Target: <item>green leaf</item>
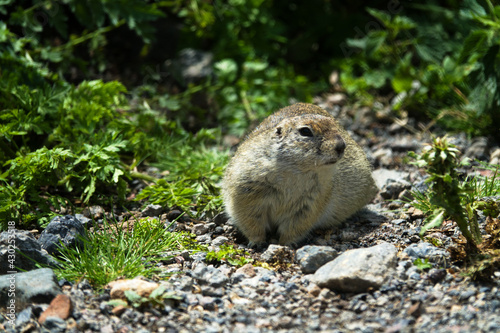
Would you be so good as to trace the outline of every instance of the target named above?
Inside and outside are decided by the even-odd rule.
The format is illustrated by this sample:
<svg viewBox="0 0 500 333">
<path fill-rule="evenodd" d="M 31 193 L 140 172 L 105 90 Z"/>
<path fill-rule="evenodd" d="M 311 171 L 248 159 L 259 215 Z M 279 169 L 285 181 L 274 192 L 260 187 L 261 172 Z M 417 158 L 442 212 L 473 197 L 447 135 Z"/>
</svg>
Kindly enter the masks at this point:
<svg viewBox="0 0 500 333">
<path fill-rule="evenodd" d="M 421 228 L 420 235 L 422 236 L 424 235 L 426 231 L 432 228 L 436 228 L 442 225 L 444 218 L 445 210 L 443 209 L 438 209 L 434 211 L 432 215 L 427 218 L 424 222 L 425 225 Z"/>
</svg>

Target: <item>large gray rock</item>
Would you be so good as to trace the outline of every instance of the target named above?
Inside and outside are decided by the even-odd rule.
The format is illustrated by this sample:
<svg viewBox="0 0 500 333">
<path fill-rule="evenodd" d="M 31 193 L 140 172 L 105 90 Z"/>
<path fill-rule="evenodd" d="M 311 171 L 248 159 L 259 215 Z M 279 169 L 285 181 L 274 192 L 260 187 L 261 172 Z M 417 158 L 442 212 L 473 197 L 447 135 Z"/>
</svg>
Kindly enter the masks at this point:
<svg viewBox="0 0 500 333">
<path fill-rule="evenodd" d="M 40 245 L 32 234 L 27 231 L 14 229 L 9 229 L 9 231 L 2 232 L 0 235 L 0 274 L 6 274 L 10 271 L 24 270 L 28 271 L 36 268 L 37 263 L 43 265 L 55 267 L 57 263 L 46 251 L 42 249 Z"/>
<path fill-rule="evenodd" d="M 329 246 L 323 246 L 307 245 L 297 250 L 296 255 L 296 259 L 300 266 L 302 271 L 307 274 L 313 273 L 319 268 L 336 257 L 338 253 L 336 250 Z"/>
<path fill-rule="evenodd" d="M 390 275 L 394 274 L 397 261 L 397 251 L 396 247 L 388 243 L 383 243 L 373 247 L 346 251 L 335 259 L 318 269 L 312 277 L 312 281 L 321 287 L 325 287 L 340 292 L 348 292 L 355 293 L 366 292 L 371 288 L 376 289 L 380 288 Z"/>
<path fill-rule="evenodd" d="M 383 168 L 381 168 L 373 171 L 372 175 L 378 188 L 381 189 L 385 186 L 391 182 L 405 182 L 409 181 L 409 173 L 401 171 Z"/>
<path fill-rule="evenodd" d="M 12 303 L 11 300 L 15 300 L 15 307 L 20 310 L 26 305 L 32 303 L 50 303 L 51 301 L 56 295 L 61 293 L 56 277 L 52 269 L 46 268 L 43 268 L 15 274 L 9 274 L 0 276 L 0 304 L 8 304 Z"/>
<path fill-rule="evenodd" d="M 43 232 L 38 240 L 42 247 L 50 254 L 57 255 L 61 246 L 61 244 L 66 247 L 81 246 L 83 237 L 85 237 L 85 230 L 82 223 L 78 219 L 71 215 L 67 215 L 65 216 L 58 216 L 54 217 Z"/>
</svg>

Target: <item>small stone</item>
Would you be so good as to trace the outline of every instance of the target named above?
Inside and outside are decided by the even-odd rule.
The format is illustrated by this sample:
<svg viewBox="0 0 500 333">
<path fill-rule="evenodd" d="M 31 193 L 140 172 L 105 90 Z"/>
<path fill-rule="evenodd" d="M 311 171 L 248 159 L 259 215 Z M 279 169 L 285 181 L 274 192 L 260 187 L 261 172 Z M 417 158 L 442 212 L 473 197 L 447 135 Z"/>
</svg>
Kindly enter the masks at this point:
<svg viewBox="0 0 500 333">
<path fill-rule="evenodd" d="M 408 314 L 409 315 L 416 318 L 420 317 L 425 311 L 423 304 L 421 302 L 417 302 L 411 306 L 410 307 L 407 312 Z"/>
<path fill-rule="evenodd" d="M 405 249 L 404 253 L 408 255 L 413 261 L 417 259 L 427 259 L 431 262 L 436 263 L 445 263 L 449 257 L 449 253 L 446 251 L 438 248 L 429 243 L 425 242 L 420 242 L 416 244 L 412 244 Z"/>
<path fill-rule="evenodd" d="M 21 309 L 27 304 L 36 303 L 48 303 L 61 292 L 57 279 L 52 269 L 46 268 L 42 268 L 26 272 L 4 275 L 0 276 L 0 304 L 7 304 L 10 298 L 8 295 L 13 282 L 15 285 L 15 306 Z"/>
<path fill-rule="evenodd" d="M 181 211 L 179 210 L 172 210 L 167 213 L 167 219 L 170 221 L 179 220 L 183 218 L 180 216 L 183 216 Z"/>
<path fill-rule="evenodd" d="M 317 285 L 313 283 L 311 283 L 307 288 L 307 292 L 311 295 L 315 297 L 316 297 L 320 294 L 321 290 L 321 288 Z"/>
<path fill-rule="evenodd" d="M 208 226 L 204 223 L 200 223 L 195 225 L 194 225 L 191 230 L 191 232 L 198 236 L 206 234 L 209 230 Z"/>
<path fill-rule="evenodd" d="M 411 217 L 411 221 L 412 220 L 420 219 L 425 217 L 425 214 L 419 209 L 412 207 L 410 207 L 407 212 L 407 214 Z"/>
<path fill-rule="evenodd" d="M 138 278 L 132 279 L 123 279 L 114 281 L 109 283 L 108 285 L 111 289 L 110 294 L 111 299 L 125 299 L 125 291 L 130 290 L 136 292 L 139 296 L 144 297 L 148 297 L 154 289 L 155 290 L 159 285 L 157 283 L 145 281 Z"/>
<path fill-rule="evenodd" d="M 488 139 L 485 137 L 478 137 L 473 140 L 473 141 L 471 145 L 465 152 L 463 156 L 472 159 L 478 159 L 484 161 L 488 161 L 489 153 L 489 148 Z"/>
<path fill-rule="evenodd" d="M 163 210 L 163 207 L 160 205 L 156 205 L 150 204 L 146 206 L 146 207 L 141 213 L 142 216 L 145 217 L 157 217 L 161 215 Z"/>
<path fill-rule="evenodd" d="M 28 307 L 17 314 L 15 325 L 18 327 L 23 326 L 29 322 L 33 315 L 33 308 L 30 306 Z"/>
<path fill-rule="evenodd" d="M 193 277 L 198 280 L 200 284 L 207 284 L 213 287 L 217 288 L 222 286 L 229 282 L 229 278 L 219 269 L 212 266 L 213 265 L 207 266 L 203 263 L 199 263 L 191 273 Z"/>
<path fill-rule="evenodd" d="M 250 278 L 256 276 L 256 272 L 254 266 L 251 264 L 245 264 L 245 265 L 236 270 L 233 276 L 236 274 L 240 274 L 248 278 Z"/>
<path fill-rule="evenodd" d="M 205 310 L 212 311 L 216 310 L 217 306 L 216 305 L 213 297 L 208 296 L 204 296 L 200 298 L 199 303 Z"/>
<path fill-rule="evenodd" d="M 42 325 L 48 317 L 57 317 L 66 320 L 71 315 L 72 309 L 72 304 L 71 300 L 67 295 L 63 294 L 59 294 L 52 300 L 48 308 L 39 316 L 39 321 Z"/>
<path fill-rule="evenodd" d="M 211 243 L 211 245 L 215 247 L 218 247 L 228 242 L 229 242 L 229 238 L 228 238 L 224 236 L 217 236 Z"/>
<path fill-rule="evenodd" d="M 94 219 L 96 220 L 101 219 L 104 217 L 105 211 L 101 206 L 96 206 L 98 205 L 94 206 L 87 207 L 82 211 L 83 215 L 89 218 Z"/>
<path fill-rule="evenodd" d="M 123 314 L 127 308 L 126 306 L 121 305 L 117 305 L 110 311 L 116 316 L 121 316 L 121 314 Z"/>
<path fill-rule="evenodd" d="M 316 271 L 311 280 L 320 287 L 324 287 L 341 292 L 352 292 L 354 293 L 365 292 L 371 289 L 378 289 L 395 271 L 397 260 L 397 251 L 396 247 L 388 243 L 384 243 L 368 248 L 349 250 L 340 255 L 332 261 L 326 264 Z"/>
<path fill-rule="evenodd" d="M 407 172 L 400 171 L 389 169 L 384 168 L 380 168 L 378 169 L 373 171 L 373 177 L 378 187 L 378 188 L 382 188 L 390 182 L 406 181 L 406 183 L 409 179 L 409 173 Z"/>
<path fill-rule="evenodd" d="M 51 332 L 57 333 L 61 332 L 62 333 L 66 331 L 67 326 L 66 322 L 62 319 L 58 317 L 47 317 L 43 325 L 43 326 Z"/>
<path fill-rule="evenodd" d="M 446 275 L 447 274 L 445 269 L 436 269 L 434 268 L 430 270 L 427 275 L 427 278 L 433 282 L 436 283 L 444 279 Z"/>
<path fill-rule="evenodd" d="M 307 245 L 297 250 L 296 255 L 296 259 L 300 266 L 302 271 L 307 274 L 316 272 L 315 271 L 319 268 L 328 262 L 334 259 L 338 254 L 336 250 L 331 247 L 327 246 L 315 246 Z"/>
<path fill-rule="evenodd" d="M 211 235 L 207 233 L 196 237 L 196 242 L 202 244 L 210 244 L 212 240 Z"/>
<path fill-rule="evenodd" d="M 500 148 L 495 148 L 490 155 L 490 160 L 489 164 L 491 164 L 495 165 L 500 164 Z"/>
<path fill-rule="evenodd" d="M 271 244 L 261 256 L 261 261 L 271 263 L 269 262 L 282 261 L 284 257 L 285 258 L 289 257 L 291 252 L 290 253 L 290 248 L 289 248 L 285 246 L 275 244 Z"/>
<path fill-rule="evenodd" d="M 400 180 L 396 181 L 392 180 L 388 180 L 385 185 L 381 188 L 380 195 L 385 199 L 394 199 L 398 198 L 401 193 L 405 190 L 411 189 L 411 185 L 408 181 L 404 180 Z"/>
<path fill-rule="evenodd" d="M 41 245 L 48 253 L 53 255 L 58 254 L 62 243 L 66 247 L 82 246 L 82 238 L 85 237 L 85 230 L 82 223 L 72 215 L 67 215 L 62 217 L 58 216 L 54 217 L 42 233 L 38 241 Z"/>
</svg>

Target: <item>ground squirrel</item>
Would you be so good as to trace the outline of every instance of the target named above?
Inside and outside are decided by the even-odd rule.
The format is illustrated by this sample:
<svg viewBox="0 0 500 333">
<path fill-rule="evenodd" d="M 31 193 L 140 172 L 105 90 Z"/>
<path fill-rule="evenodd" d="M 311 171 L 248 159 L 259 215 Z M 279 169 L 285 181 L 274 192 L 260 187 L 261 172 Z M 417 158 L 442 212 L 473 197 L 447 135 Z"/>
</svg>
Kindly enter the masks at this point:
<svg viewBox="0 0 500 333">
<path fill-rule="evenodd" d="M 276 112 L 264 120 L 241 144 L 226 169 L 222 185 L 222 192 L 226 211 L 235 224 L 249 240 L 251 245 L 266 242 L 270 234 L 277 233 L 280 244 L 292 244 L 304 239 L 312 229 L 332 227 L 339 224 L 372 200 L 377 191 L 371 172 L 371 167 L 362 149 L 328 112 L 313 104 L 297 103 Z"/>
</svg>

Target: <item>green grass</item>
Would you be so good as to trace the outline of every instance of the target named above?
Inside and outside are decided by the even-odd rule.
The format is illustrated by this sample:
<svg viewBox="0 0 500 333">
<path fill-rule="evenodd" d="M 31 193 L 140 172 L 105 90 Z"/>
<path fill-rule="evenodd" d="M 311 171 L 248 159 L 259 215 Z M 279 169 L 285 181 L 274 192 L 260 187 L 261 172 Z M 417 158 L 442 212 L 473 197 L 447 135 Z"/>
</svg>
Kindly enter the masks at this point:
<svg viewBox="0 0 500 333">
<path fill-rule="evenodd" d="M 103 286 L 118 278 L 132 278 L 138 276 L 151 277 L 161 271 L 156 265 L 159 261 L 169 259 L 165 254 L 168 251 L 183 249 L 188 243 L 186 239 L 192 237 L 188 234 L 168 231 L 164 224 L 158 220 L 139 219 L 130 224 L 126 222 L 121 224 L 114 221 L 104 221 L 102 225 L 95 225 L 93 232 L 87 232 L 82 248 L 63 248 L 59 260 L 61 267 L 56 270 L 57 277 L 75 281 L 85 278 L 94 286 Z"/>
</svg>

